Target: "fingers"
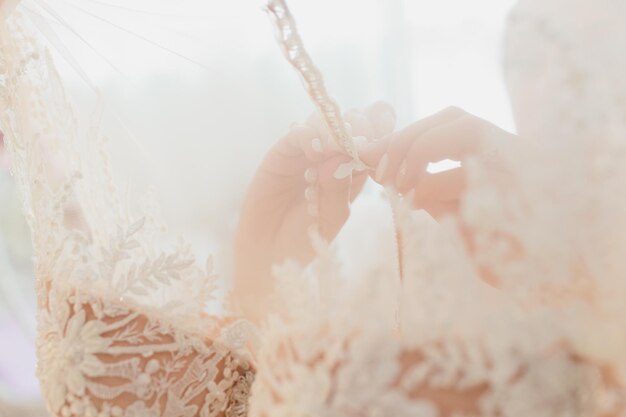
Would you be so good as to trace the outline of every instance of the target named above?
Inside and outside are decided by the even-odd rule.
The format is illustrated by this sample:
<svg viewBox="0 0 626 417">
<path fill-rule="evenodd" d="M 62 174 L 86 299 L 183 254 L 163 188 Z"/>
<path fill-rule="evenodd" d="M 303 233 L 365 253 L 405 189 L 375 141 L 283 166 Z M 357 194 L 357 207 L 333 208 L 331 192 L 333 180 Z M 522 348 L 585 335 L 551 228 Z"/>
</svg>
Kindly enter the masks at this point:
<svg viewBox="0 0 626 417">
<path fill-rule="evenodd" d="M 315 161 L 322 158 L 313 148 L 313 142 L 316 137 L 317 133 L 313 128 L 305 125 L 294 125 L 288 133 L 282 137 L 279 141 L 265 157 L 262 164 L 262 170 L 267 173 L 280 176 L 290 176 L 297 175 L 307 167 L 303 165 L 303 158 Z"/>
<path fill-rule="evenodd" d="M 365 147 L 361 151 L 360 155 L 363 161 L 368 165 L 374 168 L 374 180 L 382 184 L 390 184 L 394 183 L 398 173 L 408 169 L 409 161 L 405 161 L 408 151 L 416 140 L 430 130 L 440 125 L 452 122 L 464 116 L 466 113 L 456 107 L 451 107 L 419 121 L 396 133 L 386 137 L 381 141 Z"/>
<path fill-rule="evenodd" d="M 309 124 L 315 126 L 327 142 L 323 143 L 325 159 L 317 165 L 318 175 L 318 210 L 320 231 L 325 239 L 332 240 L 348 219 L 350 212 L 350 204 L 360 193 L 368 177 L 367 171 L 350 173 L 352 159 L 344 154 L 343 152 L 330 136 L 320 117 L 309 118 Z M 376 104 L 368 110 L 370 115 L 379 115 L 380 119 L 375 124 L 365 111 L 351 110 L 345 113 L 344 118 L 347 124 L 348 133 L 353 137 L 361 137 L 363 141 L 370 141 L 383 132 L 393 128 L 393 124 L 388 120 L 390 112 L 388 105 Z M 392 120 L 395 124 L 395 114 Z"/>
<path fill-rule="evenodd" d="M 465 168 L 457 168 L 451 170 L 433 174 L 424 174 L 413 189 L 413 203 L 416 208 L 425 208 L 431 202 L 448 202 L 458 200 L 467 186 L 467 177 Z"/>
<path fill-rule="evenodd" d="M 348 133 L 353 137 L 363 137 L 370 142 L 392 132 L 395 126 L 396 119 L 395 112 L 390 104 L 381 101 L 373 104 L 363 110 L 351 109 L 344 114 L 344 119 L 347 124 Z M 317 135 L 321 140 L 324 151 L 335 152 L 343 152 L 340 146 L 335 142 L 319 112 L 314 112 L 307 120 L 306 124 L 317 131 Z"/>
<path fill-rule="evenodd" d="M 304 153 L 305 157 L 312 161 L 318 161 L 323 159 L 323 153 L 322 140 L 318 131 L 312 127 L 306 124 L 294 124 L 289 132 L 283 139 L 287 146 L 283 155 L 298 157 Z"/>
<path fill-rule="evenodd" d="M 279 142 L 272 152 L 266 157 L 264 165 L 265 171 L 271 174 L 285 176 L 297 176 L 309 168 L 317 169 L 322 165 L 329 167 L 341 168 L 335 179 L 343 179 L 350 175 L 349 166 L 337 165 L 338 158 L 346 158 L 341 150 L 331 139 L 323 121 L 318 114 L 313 114 L 306 124 L 294 124 L 290 130 Z M 364 141 L 372 140 L 376 134 L 372 121 L 367 117 L 365 112 L 352 110 L 345 113 L 347 128 L 353 136 L 360 137 Z M 377 103 L 368 109 L 369 114 L 379 114 L 383 121 L 377 124 L 386 130 L 390 127 L 384 125 L 389 122 L 388 118 L 392 110 L 389 106 L 383 103 Z M 361 186 L 365 179 L 360 176 L 355 184 Z M 352 186 L 351 191 L 361 188 Z"/>
<path fill-rule="evenodd" d="M 407 168 L 403 176 L 396 181 L 398 189 L 409 187 L 424 173 L 429 163 L 447 159 L 458 160 L 464 160 L 470 155 L 478 153 L 484 145 L 493 126 L 482 120 L 472 116 L 464 116 L 454 120 L 434 127 L 415 139 L 406 154 Z"/>
<path fill-rule="evenodd" d="M 370 142 L 386 132 L 393 130 L 395 123 L 395 113 L 389 104 L 382 102 L 378 102 L 368 107 L 365 111 L 353 110 L 346 112 L 345 119 L 349 125 L 350 133 L 353 137 L 358 137 L 363 138 L 365 142 Z M 345 184 L 349 184 L 350 201 L 354 200 L 360 192 L 367 179 L 368 175 L 366 171 L 358 172 L 354 171 L 352 175 L 352 183 L 343 183 L 344 187 L 341 189 L 341 181 L 339 189 L 345 192 Z M 343 161 L 336 167 L 338 168 L 350 161 L 350 158 L 343 157 L 337 160 Z M 341 179 L 341 175 L 337 176 L 337 171 L 334 171 L 334 179 L 336 182 L 338 177 Z"/>
<path fill-rule="evenodd" d="M 431 216 L 437 220 L 440 220 L 445 217 L 458 215 L 460 207 L 460 201 L 456 201 L 442 202 L 429 202 L 424 208 Z"/>
<path fill-rule="evenodd" d="M 389 140 L 389 144 L 386 153 L 388 160 L 388 166 L 385 172 L 379 172 L 379 178 L 376 180 L 384 184 L 393 184 L 397 187 L 398 178 L 405 177 L 407 173 L 422 170 L 423 172 L 423 167 L 417 165 L 422 161 L 414 161 L 407 158 L 410 149 L 415 147 L 420 142 L 420 138 L 428 135 L 428 133 L 442 126 L 448 126 L 463 118 L 464 112 L 457 108 L 450 108 L 415 123 L 393 135 Z"/>
<path fill-rule="evenodd" d="M 364 113 L 360 111 L 352 109 L 346 112 L 343 119 L 347 122 L 348 134 L 354 138 L 359 137 L 365 138 L 366 141 L 372 141 L 375 137 L 375 131 L 373 127 L 372 123 Z"/>
<path fill-rule="evenodd" d="M 317 192 L 316 211 L 324 230 L 324 238 L 333 238 L 346 221 L 349 215 L 349 204 L 357 197 L 366 181 L 368 176 L 366 172 L 354 172 L 350 176 L 351 158 L 346 156 L 331 136 L 324 122 L 319 114 L 312 114 L 305 125 L 295 125 L 285 139 L 289 146 L 288 155 L 304 155 L 311 164 L 307 166 L 317 171 Z M 349 134 L 353 137 L 360 137 L 364 142 L 371 141 L 393 130 L 395 123 L 395 114 L 391 106 L 383 102 L 379 102 L 372 105 L 363 111 L 353 110 L 346 112 L 344 116 Z"/>
<path fill-rule="evenodd" d="M 374 167 L 373 179 L 383 185 L 393 185 L 399 192 L 404 193 L 417 186 L 422 177 L 427 174 L 426 169 L 428 164 L 447 159 L 458 160 L 465 160 L 468 156 L 481 153 L 491 145 L 501 142 L 503 137 L 510 134 L 483 120 L 456 108 L 450 108 L 417 122 L 398 132 L 388 136 L 380 142 L 362 148 L 361 156 L 364 161 Z M 450 175 L 459 175 L 458 172 Z"/>
<path fill-rule="evenodd" d="M 320 163 L 340 154 L 341 150 L 330 138 L 328 132 L 319 116 L 311 116 L 307 124 L 294 124 L 289 131 L 279 142 L 275 148 L 276 152 L 271 152 L 269 156 L 273 158 L 272 162 L 277 166 L 286 167 L 288 172 L 293 172 L 295 168 L 306 169 L 302 164 L 302 157 L 313 163 Z M 347 113 L 345 118 L 353 135 L 364 137 L 367 141 L 374 137 L 374 131 L 370 122 L 363 113 L 354 110 Z"/>
<path fill-rule="evenodd" d="M 312 128 L 316 131 L 316 136 L 320 139 L 323 149 L 327 151 L 334 150 L 332 151 L 337 151 L 341 150 L 337 147 L 332 147 L 328 145 L 333 145 L 330 133 L 326 124 L 322 118 L 319 112 L 315 111 L 308 117 L 306 121 L 306 125 Z"/>
<path fill-rule="evenodd" d="M 433 217 L 438 220 L 445 216 L 458 214 L 461 202 L 461 198 L 466 186 L 466 174 L 463 168 L 458 168 L 452 170 L 434 174 L 426 174 L 419 182 L 417 186 L 405 195 L 405 199 L 414 209 L 422 209 L 426 211 Z"/>
</svg>

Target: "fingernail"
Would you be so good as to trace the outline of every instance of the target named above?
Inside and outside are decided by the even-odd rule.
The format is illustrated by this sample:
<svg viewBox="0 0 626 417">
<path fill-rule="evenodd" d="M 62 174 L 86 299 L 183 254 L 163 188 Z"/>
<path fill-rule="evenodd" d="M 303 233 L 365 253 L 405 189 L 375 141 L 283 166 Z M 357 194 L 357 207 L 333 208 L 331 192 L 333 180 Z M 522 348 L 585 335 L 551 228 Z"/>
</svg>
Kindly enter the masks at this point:
<svg viewBox="0 0 626 417">
<path fill-rule="evenodd" d="M 379 140 L 365 142 L 359 149 L 359 152 L 367 157 L 368 156 L 372 156 L 378 155 L 385 151 L 387 147 L 386 140 L 388 139 L 389 135 L 384 138 Z"/>
<path fill-rule="evenodd" d="M 393 131 L 395 127 L 396 122 L 396 118 L 394 114 L 390 112 L 385 112 L 378 117 L 377 123 L 379 131 L 388 133 Z"/>
<path fill-rule="evenodd" d="M 305 200 L 309 202 L 315 202 L 317 199 L 317 193 L 315 188 L 310 186 L 305 189 Z"/>
<path fill-rule="evenodd" d="M 353 164 L 352 162 L 348 162 L 346 163 L 340 164 L 337 168 L 334 174 L 334 178 L 340 180 L 347 178 L 351 176 L 353 171 Z"/>
<path fill-rule="evenodd" d="M 385 153 L 379 162 L 375 171 L 375 174 L 374 178 L 376 182 L 380 183 L 382 180 L 388 168 L 389 162 L 389 157 L 387 153 Z"/>
<path fill-rule="evenodd" d="M 407 170 L 407 164 L 406 160 L 403 160 L 398 170 L 395 181 L 395 184 L 398 189 L 401 189 L 403 184 L 404 178 L 406 176 Z"/>
<path fill-rule="evenodd" d="M 324 152 L 323 151 L 323 149 L 321 141 L 319 138 L 314 138 L 311 143 L 312 148 L 315 152 L 320 153 Z"/>
</svg>

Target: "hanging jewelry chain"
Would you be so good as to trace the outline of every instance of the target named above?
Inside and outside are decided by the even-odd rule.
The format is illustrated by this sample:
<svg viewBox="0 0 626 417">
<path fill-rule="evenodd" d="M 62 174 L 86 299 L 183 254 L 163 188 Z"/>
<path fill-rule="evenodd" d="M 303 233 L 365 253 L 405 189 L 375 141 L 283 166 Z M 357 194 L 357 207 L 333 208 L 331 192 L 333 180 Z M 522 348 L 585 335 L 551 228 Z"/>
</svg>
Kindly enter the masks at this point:
<svg viewBox="0 0 626 417">
<path fill-rule="evenodd" d="M 358 168 L 365 168 L 365 164 L 359 158 L 357 148 L 347 128 L 338 104 L 328 95 L 322 75 L 313 62 L 306 50 L 300 36 L 294 19 L 289 10 L 285 0 L 268 0 L 267 9 L 273 18 L 277 34 L 277 39 L 288 61 L 296 70 L 303 80 L 307 92 L 323 118 L 330 131 L 331 135 L 339 147 L 352 158 Z"/>
<path fill-rule="evenodd" d="M 356 144 L 344 120 L 339 106 L 328 94 L 321 74 L 313 62 L 305 48 L 296 26 L 295 20 L 291 14 L 285 0 L 268 0 L 267 9 L 272 17 L 276 29 L 278 42 L 285 56 L 301 77 L 308 93 L 327 125 L 335 142 L 353 161 L 353 169 L 365 169 L 370 168 L 360 160 Z M 307 210 L 312 217 L 319 220 L 319 203 L 317 173 L 309 169 L 304 176 L 308 185 L 305 195 L 307 203 Z M 402 234 L 397 222 L 399 214 L 399 204 L 395 195 L 389 189 L 388 191 L 392 210 L 397 248 L 398 273 L 401 280 L 403 279 L 403 243 Z M 312 229 L 319 233 L 319 224 L 313 224 Z"/>
</svg>

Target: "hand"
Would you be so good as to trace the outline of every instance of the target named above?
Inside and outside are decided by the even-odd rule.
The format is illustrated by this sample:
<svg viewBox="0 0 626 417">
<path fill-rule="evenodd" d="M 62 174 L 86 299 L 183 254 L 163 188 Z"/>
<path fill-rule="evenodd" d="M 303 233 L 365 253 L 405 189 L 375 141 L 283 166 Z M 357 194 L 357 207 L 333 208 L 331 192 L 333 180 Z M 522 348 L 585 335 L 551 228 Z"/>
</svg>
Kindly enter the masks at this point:
<svg viewBox="0 0 626 417">
<path fill-rule="evenodd" d="M 499 160 L 497 150 L 515 136 L 490 123 L 457 108 L 449 108 L 429 117 L 416 122 L 376 143 L 371 144 L 363 148 L 360 155 L 362 160 L 369 165 L 376 167 L 372 175 L 375 181 L 383 185 L 394 187 L 415 209 L 423 209 L 436 219 L 451 215 L 458 215 L 461 202 L 467 183 L 467 170 L 463 165 L 454 169 L 437 173 L 430 173 L 426 170 L 429 164 L 447 159 L 464 162 L 469 157 L 484 158 L 495 173 L 501 174 L 503 166 Z M 469 253 L 474 254 L 476 250 L 476 238 L 473 228 L 460 219 L 458 226 Z M 499 286 L 499 279 L 493 271 L 481 266 L 479 273 L 484 281 L 495 286 Z M 520 256 L 517 252 L 510 256 Z"/>
<path fill-rule="evenodd" d="M 311 117 L 306 124 L 295 126 L 273 146 L 259 167 L 247 191 L 235 239 L 235 292 L 248 315 L 262 316 L 261 299 L 273 292 L 272 266 L 291 258 L 304 264 L 310 262 L 314 256 L 308 232 L 311 225 L 317 225 L 323 238 L 329 241 L 335 238 L 349 216 L 349 205 L 360 192 L 367 178 L 367 171 L 354 172 L 351 178 L 341 167 L 351 161 L 333 142 L 319 117 Z M 353 136 L 362 136 L 369 141 L 380 138 L 394 129 L 395 115 L 389 104 L 377 103 L 363 111 L 350 111 L 344 117 L 351 126 Z M 253 304 L 258 306 L 256 313 L 249 310 Z"/>
<path fill-rule="evenodd" d="M 378 142 L 367 145 L 361 152 L 361 157 L 364 162 L 376 168 L 371 177 L 380 184 L 393 186 L 399 193 L 403 194 L 416 209 L 424 209 L 436 218 L 457 213 L 461 199 L 466 187 L 467 171 L 463 166 L 447 171 L 431 174 L 426 171 L 429 164 L 447 159 L 461 161 L 473 156 L 488 158 L 493 163 L 497 157 L 494 149 L 513 135 L 488 122 L 457 108 L 452 107 L 418 121 Z"/>
</svg>

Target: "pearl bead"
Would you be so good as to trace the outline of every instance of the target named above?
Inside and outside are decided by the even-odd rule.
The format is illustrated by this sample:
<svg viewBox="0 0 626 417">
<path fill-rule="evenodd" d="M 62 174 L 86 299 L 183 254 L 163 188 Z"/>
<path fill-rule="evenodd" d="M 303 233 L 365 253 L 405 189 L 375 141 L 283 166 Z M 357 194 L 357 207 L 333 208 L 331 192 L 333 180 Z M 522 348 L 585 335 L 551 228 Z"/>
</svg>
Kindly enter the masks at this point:
<svg viewBox="0 0 626 417">
<path fill-rule="evenodd" d="M 314 183 L 317 179 L 317 171 L 311 168 L 310 168 L 306 170 L 304 175 L 305 177 L 306 182 L 310 184 Z"/>
<path fill-rule="evenodd" d="M 314 187 L 310 186 L 305 189 L 305 199 L 309 202 L 313 202 L 317 201 L 317 191 Z"/>
</svg>

